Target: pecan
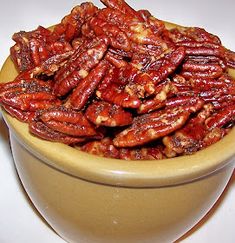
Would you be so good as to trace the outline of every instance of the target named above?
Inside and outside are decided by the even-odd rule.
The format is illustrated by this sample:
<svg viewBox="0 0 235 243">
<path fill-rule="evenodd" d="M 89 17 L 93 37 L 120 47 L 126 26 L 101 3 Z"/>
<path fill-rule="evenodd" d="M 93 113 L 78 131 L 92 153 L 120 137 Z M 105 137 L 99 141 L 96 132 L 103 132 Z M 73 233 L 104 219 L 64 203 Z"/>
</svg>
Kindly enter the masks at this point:
<svg viewBox="0 0 235 243">
<path fill-rule="evenodd" d="M 194 88 L 198 90 L 207 90 L 216 89 L 220 89 L 228 87 L 228 84 L 220 79 L 209 78 L 207 77 L 205 78 L 191 78 L 189 81 L 190 85 Z"/>
<path fill-rule="evenodd" d="M 78 36 L 79 36 L 81 27 L 87 19 L 91 18 L 93 16 L 97 13 L 98 9 L 97 7 L 92 4 L 94 3 L 89 2 L 85 2 L 80 5 L 76 6 L 72 9 L 70 14 L 64 17 L 61 21 L 61 23 L 57 24 L 54 28 L 53 35 L 57 37 L 58 38 L 63 39 L 69 42 Z"/>
<path fill-rule="evenodd" d="M 70 136 L 60 132 L 54 130 L 45 125 L 43 122 L 37 121 L 33 121 L 29 123 L 29 130 L 31 133 L 32 134 L 37 136 L 41 138 L 49 141 L 65 143 L 66 144 L 75 144 L 80 143 L 85 141 L 85 139 L 80 137 L 76 137 Z"/>
<path fill-rule="evenodd" d="M 110 103 L 116 104 L 126 108 L 137 108 L 139 107 L 141 103 L 140 99 L 135 95 L 137 94 L 132 94 L 128 93 L 125 89 L 125 85 L 133 79 L 136 74 L 136 73 L 129 65 L 121 69 L 117 69 L 115 68 L 111 69 L 99 86 L 96 92 L 96 95 L 101 99 Z"/>
<path fill-rule="evenodd" d="M 187 41 L 191 41 L 203 43 L 211 43 L 220 45 L 221 43 L 220 39 L 216 36 L 212 34 L 207 32 L 205 29 L 196 27 L 188 27 L 176 26 L 178 27 L 174 28 L 167 32 L 168 37 L 175 43 L 181 43 Z"/>
<path fill-rule="evenodd" d="M 201 64 L 190 62 L 185 62 L 182 66 L 182 70 L 180 74 L 187 79 L 192 78 L 204 78 L 208 77 L 213 78 L 217 78 L 221 76 L 223 72 L 223 69 L 217 64 Z"/>
<path fill-rule="evenodd" d="M 118 68 L 122 68 L 128 65 L 128 64 L 124 59 L 123 61 L 123 57 L 120 56 L 111 52 L 112 51 L 108 51 L 105 56 L 105 58 L 109 63 Z"/>
<path fill-rule="evenodd" d="M 176 70 L 176 68 L 180 65 L 183 60 L 185 56 L 185 51 L 184 47 L 180 47 L 173 51 L 165 57 L 164 56 L 164 60 L 161 66 L 158 70 L 151 70 L 148 72 L 150 76 L 151 76 L 155 83 L 157 83 L 165 79 Z"/>
<path fill-rule="evenodd" d="M 167 157 L 174 157 L 180 154 L 191 154 L 194 152 L 198 151 L 202 146 L 202 142 L 208 131 L 205 125 L 205 121 L 211 114 L 213 110 L 213 108 L 210 104 L 204 107 L 204 109 L 200 112 L 199 112 L 197 116 L 190 119 L 185 126 L 174 133 L 173 135 L 169 136 L 165 136 L 163 139 L 163 143 L 166 147 L 164 151 Z"/>
<path fill-rule="evenodd" d="M 124 32 L 125 32 L 130 41 L 139 44 L 155 45 L 158 46 L 164 51 L 168 49 L 166 42 L 162 39 L 160 35 L 158 35 L 154 32 L 154 28 L 152 28 L 154 24 L 149 22 L 145 22 L 142 18 L 140 20 L 137 16 L 125 14 L 121 11 L 115 11 L 114 9 L 110 8 L 106 8 L 99 11 L 98 16 L 99 18 L 109 22 L 117 26 Z M 136 12 L 139 17 L 140 15 Z"/>
<path fill-rule="evenodd" d="M 147 73 L 140 73 L 135 77 L 134 82 L 130 82 L 126 85 L 124 90 L 129 94 L 129 95 L 138 97 L 139 99 L 143 99 L 155 93 L 156 91 L 156 89 L 153 81 Z"/>
<path fill-rule="evenodd" d="M 17 109 L 11 106 L 4 104 L 2 104 L 2 106 L 7 113 L 11 115 L 11 116 L 16 118 L 20 121 L 25 122 L 29 122 L 34 119 L 35 113 L 36 112 L 27 111 L 23 111 L 19 109 Z"/>
<path fill-rule="evenodd" d="M 132 115 L 130 112 L 126 111 L 121 107 L 120 106 L 111 104 L 103 101 L 98 101 L 100 102 L 93 102 L 87 109 L 85 114 L 88 119 L 93 123 L 99 126 L 106 126 L 110 127 L 123 126 L 128 125 L 132 123 Z"/>
<path fill-rule="evenodd" d="M 165 136 L 170 133 L 178 129 L 184 125 L 187 120 L 189 116 L 189 112 L 185 111 L 181 108 L 177 108 L 170 110 L 165 110 L 154 112 L 137 117 L 133 121 L 132 126 L 124 130 L 120 133 L 114 138 L 114 145 L 118 147 L 132 147 L 145 144 L 149 142 Z"/>
<path fill-rule="evenodd" d="M 203 139 L 202 142 L 202 147 L 204 148 L 209 146 L 215 143 L 223 138 L 228 132 L 228 130 L 221 128 L 216 127 L 209 131 Z"/>
<path fill-rule="evenodd" d="M 158 87 L 156 87 L 156 84 L 166 79 L 178 66 L 182 61 L 184 57 L 184 48 L 179 48 L 172 52 L 168 55 L 165 56 L 161 62 L 160 66 L 157 70 L 153 69 L 149 70 L 146 72 L 141 73 L 141 72 L 136 75 L 133 82 L 128 85 L 127 85 L 126 89 L 129 93 L 133 93 L 137 95 L 138 97 L 143 98 L 144 98 L 146 94 L 148 96 L 152 94 L 160 92 Z M 156 100 L 158 100 L 158 96 L 156 99 L 150 101 L 146 101 L 147 103 L 142 105 L 141 112 L 142 113 L 148 112 L 151 108 L 155 106 Z"/>
<path fill-rule="evenodd" d="M 148 25 L 149 29 L 150 27 L 151 29 L 155 35 L 161 35 L 162 33 L 165 29 L 165 27 L 164 22 L 156 18 L 147 10 L 139 10 L 137 11 L 142 18 Z"/>
<path fill-rule="evenodd" d="M 143 101 L 141 105 L 138 110 L 139 115 L 140 114 L 147 113 L 165 106 L 166 102 L 167 99 L 177 92 L 177 88 L 176 87 L 171 81 L 168 80 L 158 85 L 153 89 L 155 89 L 154 93 L 156 94 L 154 98 Z"/>
<path fill-rule="evenodd" d="M 108 46 L 108 42 L 106 37 L 100 37 L 93 40 L 89 43 L 88 44 L 88 49 L 84 51 L 78 51 L 78 57 L 73 57 L 74 61 L 62 71 L 60 71 L 55 78 L 54 93 L 58 96 L 62 96 L 66 94 L 71 90 L 76 87 L 79 82 L 86 77 L 91 69 L 97 65 L 104 55 L 106 51 Z"/>
<path fill-rule="evenodd" d="M 91 70 L 89 74 L 79 83 L 70 96 L 67 102 L 67 107 L 71 105 L 74 109 L 78 110 L 82 109 L 95 90 L 98 85 L 102 79 L 109 66 L 107 62 L 103 61 L 102 61 L 92 70 Z"/>
<path fill-rule="evenodd" d="M 89 137 L 97 135 L 95 128 L 86 118 L 81 112 L 78 112 L 74 110 L 63 107 L 58 107 L 60 108 L 53 108 L 48 110 L 40 111 L 37 115 L 37 120 L 41 121 L 48 127 L 55 131 L 63 133 L 68 135 L 80 137 Z"/>
<path fill-rule="evenodd" d="M 231 122 L 234 122 L 235 118 L 235 104 L 233 104 L 233 105 L 225 107 L 225 108 L 215 113 L 205 121 L 207 128 L 211 130 L 212 129 L 218 127 L 220 128 L 227 124 Z"/>
<path fill-rule="evenodd" d="M 31 69 L 37 66 L 40 66 L 42 62 L 46 61 L 49 58 L 55 55 L 61 54 L 65 52 L 70 51 L 72 48 L 68 42 L 54 39 L 52 36 L 52 32 L 46 29 L 41 26 L 39 26 L 36 30 L 28 32 L 22 31 L 14 34 L 12 38 L 16 43 L 11 49 L 11 57 L 14 63 L 20 72 L 26 71 Z"/>
<path fill-rule="evenodd" d="M 69 51 L 67 51 L 61 54 L 57 54 L 51 57 L 44 61 L 42 61 L 40 65 L 32 68 L 25 71 L 22 71 L 16 78 L 16 80 L 28 79 L 37 78 L 41 76 L 41 75 L 45 75 L 49 77 L 55 74 L 67 61 L 69 57 L 73 54 L 73 50 Z"/>
<path fill-rule="evenodd" d="M 112 9 L 117 10 L 123 13 L 123 14 L 132 16 L 140 20 L 141 21 L 143 20 L 142 16 L 136 11 L 132 8 L 123 0 L 101 0 L 101 2 L 105 4 L 108 7 Z"/>
<path fill-rule="evenodd" d="M 124 88 L 119 85 L 115 83 L 111 83 L 107 86 L 107 90 L 103 90 L 99 89 L 96 93 L 99 98 L 108 102 L 119 105 L 125 108 L 137 108 L 140 106 L 141 102 L 139 98 L 135 95 L 131 95 L 124 90 Z"/>
<path fill-rule="evenodd" d="M 186 53 L 186 54 L 190 56 L 191 55 L 196 57 L 199 56 L 204 56 L 204 58 L 212 58 L 213 56 L 218 58 L 218 57 L 223 59 L 224 58 L 225 50 L 223 46 L 220 45 L 222 44 L 217 44 L 210 42 L 206 42 L 188 41 L 182 41 L 176 43 L 176 46 L 181 46 L 185 47 Z"/>
<path fill-rule="evenodd" d="M 118 149 L 114 146 L 111 138 L 107 137 L 105 138 L 104 138 L 99 141 L 92 141 L 87 143 L 82 146 L 81 147 L 81 151 L 87 152 L 92 154 L 97 155 L 104 157 L 115 158 L 119 158 L 119 153 Z"/>
<path fill-rule="evenodd" d="M 224 57 L 225 59 L 226 65 L 230 68 L 231 68 L 235 69 L 235 52 L 230 50 L 226 50 L 225 53 Z"/>
<path fill-rule="evenodd" d="M 143 61 L 143 57 L 146 58 L 150 59 L 151 62 L 155 61 L 158 58 L 162 56 L 163 52 L 160 46 L 158 45 L 153 45 L 141 44 L 132 42 L 131 45 L 131 49 L 133 53 L 133 57 L 132 64 L 135 59 L 136 64 L 137 62 L 136 66 L 139 66 Z M 137 61 L 140 60 L 140 62 Z"/>
<path fill-rule="evenodd" d="M 233 109 L 229 108 L 223 111 L 217 113 L 213 113 L 214 110 L 212 105 L 206 105 L 202 111 L 194 118 L 190 119 L 187 124 L 173 135 L 164 137 L 163 142 L 166 147 L 164 153 L 169 157 L 174 157 L 180 154 L 191 154 L 216 142 L 226 135 L 228 131 L 227 131 L 221 127 L 229 122 L 233 122 L 234 118 Z"/>
<path fill-rule="evenodd" d="M 156 146 L 154 147 L 150 147 L 138 148 L 134 149 L 136 148 L 129 149 L 131 148 L 121 148 L 119 151 L 119 155 L 120 159 L 129 160 L 155 160 L 164 159 L 165 157 L 165 155 L 163 153 L 163 147 L 161 146 Z"/>
<path fill-rule="evenodd" d="M 5 105 L 10 106 L 16 109 L 24 111 L 35 111 L 39 109 L 46 109 L 52 107 L 61 105 L 61 101 L 56 98 L 52 93 L 51 84 L 50 82 L 46 82 L 36 79 L 30 79 L 28 80 L 19 80 L 7 83 L 3 85 L 0 91 L 0 102 Z"/>
<path fill-rule="evenodd" d="M 196 72 L 206 72 L 209 77 L 211 78 L 215 77 L 211 74 L 213 74 L 213 72 L 217 73 L 217 77 L 221 76 L 221 75 L 223 71 L 221 67 L 219 65 L 215 64 L 201 64 L 190 62 L 186 62 L 182 65 L 182 69 L 185 71 Z"/>
<path fill-rule="evenodd" d="M 216 64 L 220 66 L 223 70 L 224 71 L 226 71 L 227 67 L 227 65 L 225 61 L 222 57 L 212 56 L 203 56 L 197 55 L 199 56 L 190 55 L 186 57 L 186 61 L 187 61 L 197 64 Z"/>
<path fill-rule="evenodd" d="M 76 61 L 82 53 L 92 47 L 96 43 L 96 39 L 94 42 L 88 40 L 84 38 L 80 38 L 79 41 L 80 41 L 79 45 L 75 46 L 77 47 L 69 59 L 58 71 L 55 75 L 55 80 L 61 80 L 65 78 L 77 68 L 79 64 L 79 62 L 76 62 Z"/>
<path fill-rule="evenodd" d="M 97 37 L 98 36 L 103 35 L 107 35 L 110 39 L 110 43 L 112 47 L 126 51 L 130 51 L 130 43 L 129 39 L 126 34 L 126 33 L 121 30 L 118 26 L 111 24 L 106 21 L 102 19 L 96 18 L 98 17 L 94 17 L 90 20 L 89 25 L 91 29 Z"/>
</svg>

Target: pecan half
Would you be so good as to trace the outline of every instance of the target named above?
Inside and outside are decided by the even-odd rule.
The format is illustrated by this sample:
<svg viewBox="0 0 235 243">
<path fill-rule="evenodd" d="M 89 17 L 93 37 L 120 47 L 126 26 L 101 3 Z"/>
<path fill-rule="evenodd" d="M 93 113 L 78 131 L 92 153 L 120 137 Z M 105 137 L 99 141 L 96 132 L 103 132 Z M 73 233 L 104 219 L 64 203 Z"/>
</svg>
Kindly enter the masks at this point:
<svg viewBox="0 0 235 243">
<path fill-rule="evenodd" d="M 171 110 L 165 110 L 154 112 L 137 117 L 133 120 L 133 124 L 131 126 L 120 133 L 114 138 L 114 145 L 118 147 L 132 147 L 145 144 L 149 142 L 165 136 L 170 133 L 178 129 L 184 125 L 187 120 L 189 116 L 189 112 L 185 111 L 181 108 L 176 108 Z"/>
<path fill-rule="evenodd" d="M 129 112 L 124 110 L 121 106 L 115 105 L 102 101 L 93 102 L 87 109 L 85 114 L 88 119 L 93 123 L 99 126 L 107 126 L 109 127 L 124 126 L 128 125 L 132 123 L 132 114 Z"/>
</svg>

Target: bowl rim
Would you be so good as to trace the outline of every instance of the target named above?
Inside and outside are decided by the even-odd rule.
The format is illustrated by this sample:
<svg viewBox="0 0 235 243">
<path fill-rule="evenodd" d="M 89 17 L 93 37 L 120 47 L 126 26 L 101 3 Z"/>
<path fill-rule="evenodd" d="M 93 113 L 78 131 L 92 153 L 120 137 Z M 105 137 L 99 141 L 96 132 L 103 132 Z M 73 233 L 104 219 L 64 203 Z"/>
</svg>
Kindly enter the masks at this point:
<svg viewBox="0 0 235 243">
<path fill-rule="evenodd" d="M 235 155 L 235 126 L 223 139 L 208 147 L 191 155 L 187 155 L 178 157 L 159 160 L 136 160 L 128 161 L 117 159 L 101 157 L 84 152 L 61 143 L 46 141 L 31 135 L 28 130 L 28 125 L 17 120 L 9 115 L 2 109 L 3 117 L 8 126 L 9 130 L 28 151 L 49 165 L 73 176 L 97 183 L 130 187 L 155 187 L 175 185 L 195 180 L 202 177 L 210 174 L 223 167 L 230 162 Z M 0 74 L 0 82 L 7 82 L 13 80 L 17 74 L 17 72 L 9 56 L 2 67 Z M 235 78 L 235 69 L 230 73 Z M 170 23 L 170 27 L 175 25 Z"/>
</svg>

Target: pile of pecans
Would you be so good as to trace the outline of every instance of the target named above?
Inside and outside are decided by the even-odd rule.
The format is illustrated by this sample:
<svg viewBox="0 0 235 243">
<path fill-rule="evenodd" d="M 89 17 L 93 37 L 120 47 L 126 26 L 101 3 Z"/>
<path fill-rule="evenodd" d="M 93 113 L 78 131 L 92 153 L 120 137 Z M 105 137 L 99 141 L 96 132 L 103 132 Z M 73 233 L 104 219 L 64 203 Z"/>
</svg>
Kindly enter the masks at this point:
<svg viewBox="0 0 235 243">
<path fill-rule="evenodd" d="M 21 121 L 29 123 L 29 132 L 43 139 L 64 143 L 90 153 L 102 156 L 128 160 L 145 159 L 160 159 L 193 153 L 216 142 L 225 136 L 233 128 L 235 117 L 235 81 L 229 74 L 228 70 L 235 67 L 235 53 L 222 46 L 220 39 L 201 28 L 176 26 L 167 30 L 163 21 L 157 19 L 147 10 L 134 10 L 123 0 L 100 0 L 106 6 L 100 9 L 88 1 L 73 8 L 70 14 L 64 17 L 60 23 L 54 26 L 52 31 L 41 26 L 30 32 L 21 31 L 13 35 L 14 45 L 11 49 L 11 57 L 19 72 L 15 80 L 0 85 L 0 104 L 10 114 Z"/>
</svg>

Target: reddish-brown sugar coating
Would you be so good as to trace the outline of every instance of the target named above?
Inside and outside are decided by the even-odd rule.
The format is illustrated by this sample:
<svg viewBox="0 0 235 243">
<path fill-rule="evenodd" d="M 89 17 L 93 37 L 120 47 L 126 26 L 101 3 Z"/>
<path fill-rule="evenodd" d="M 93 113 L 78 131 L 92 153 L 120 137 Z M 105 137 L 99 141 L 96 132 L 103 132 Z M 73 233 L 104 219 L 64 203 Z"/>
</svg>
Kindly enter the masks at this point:
<svg viewBox="0 0 235 243">
<path fill-rule="evenodd" d="M 166 28 L 163 21 L 156 18 L 147 10 L 134 10 L 123 0 L 100 0 L 105 6 L 99 9 L 89 1 L 75 7 L 51 31 L 41 26 L 30 32 L 21 31 L 13 35 L 14 44 L 10 51 L 12 60 L 20 73 L 14 81 L 0 85 L 0 104 L 11 115 L 21 121 L 28 123 L 31 134 L 47 140 L 64 143 L 86 152 L 102 156 L 127 160 L 163 159 L 193 153 L 216 142 L 225 136 L 233 127 L 235 119 L 235 80 L 229 74 L 228 70 L 235 68 L 235 53 L 225 48 L 218 37 L 201 28 L 176 26 L 170 29 Z"/>
</svg>

